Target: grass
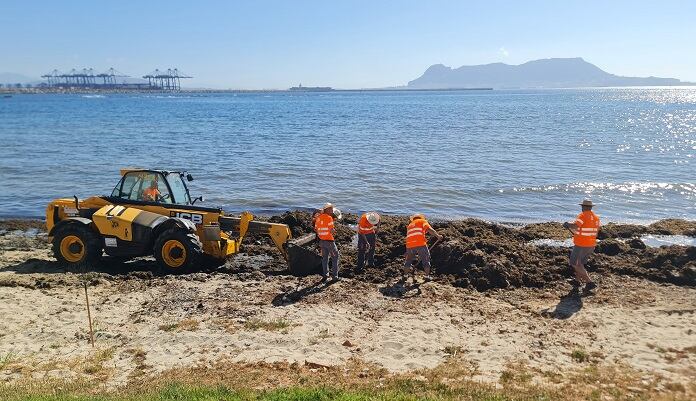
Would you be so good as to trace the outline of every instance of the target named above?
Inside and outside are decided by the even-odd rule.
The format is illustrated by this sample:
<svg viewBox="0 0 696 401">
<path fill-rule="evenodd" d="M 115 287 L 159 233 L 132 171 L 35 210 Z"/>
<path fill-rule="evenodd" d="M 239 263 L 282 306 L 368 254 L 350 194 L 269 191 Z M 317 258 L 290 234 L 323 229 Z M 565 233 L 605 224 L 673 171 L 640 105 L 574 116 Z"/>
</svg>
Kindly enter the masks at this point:
<svg viewBox="0 0 696 401">
<path fill-rule="evenodd" d="M 500 385 L 483 383 L 474 378 L 478 374 L 475 364 L 458 357 L 451 357 L 438 367 L 403 373 L 391 373 L 380 367 L 353 358 L 345 365 L 316 369 L 301 363 L 236 363 L 222 360 L 213 364 L 172 369 L 161 373 L 131 377 L 127 384 L 119 388 L 103 386 L 103 380 L 97 377 L 72 381 L 32 380 L 0 384 L 0 400 L 5 401 L 234 401 L 238 400 L 269 401 L 315 400 L 319 401 L 410 400 L 525 401 L 589 401 L 593 400 L 638 401 L 684 401 L 696 399 L 696 384 L 671 383 L 657 376 L 647 380 L 645 372 L 634 371 L 625 366 L 591 364 L 573 371 L 556 372 L 543 386 L 533 379 L 540 372 L 520 363 L 509 363 L 500 380 Z M 132 349 L 132 355 L 144 356 L 142 350 Z"/>
<path fill-rule="evenodd" d="M 111 360 L 115 353 L 115 348 L 109 348 L 97 350 L 83 361 L 79 361 L 79 365 L 82 366 L 83 373 L 90 375 L 105 378 L 109 376 L 109 368 L 105 368 L 105 363 Z"/>
<path fill-rule="evenodd" d="M 521 363 L 508 363 L 505 370 L 501 373 L 500 380 L 499 378 L 500 383 L 506 386 L 517 387 L 523 387 L 529 385 L 533 379 L 533 375 L 531 370 L 527 368 L 527 366 Z"/>
<path fill-rule="evenodd" d="M 163 324 L 158 326 L 159 330 L 168 332 L 179 331 L 196 331 L 199 327 L 199 322 L 194 319 L 184 319 L 175 323 Z"/>
<path fill-rule="evenodd" d="M 324 340 L 333 337 L 331 333 L 330 333 L 328 329 L 322 329 L 317 335 L 309 339 L 308 343 L 311 345 L 316 345 L 320 343 Z"/>
<path fill-rule="evenodd" d="M 579 363 L 583 363 L 591 361 L 590 360 L 590 355 L 584 350 L 580 349 L 576 349 L 572 351 L 570 355 L 573 360 Z"/>
<path fill-rule="evenodd" d="M 8 352 L 7 354 L 1 355 L 0 356 L 0 370 L 3 370 L 15 361 L 17 356 L 14 352 Z"/>
<path fill-rule="evenodd" d="M 403 389 L 345 390 L 327 387 L 307 388 L 294 387 L 263 391 L 259 390 L 237 390 L 224 386 L 206 387 L 171 384 L 158 390 L 134 394 L 92 395 L 85 394 L 76 396 L 63 393 L 48 395 L 19 395 L 11 396 L 5 401 L 238 401 L 334 401 L 362 401 L 393 400 L 397 401 L 469 399 L 473 401 L 542 400 L 547 398 L 538 398 L 497 396 L 494 391 L 474 394 L 473 398 L 466 394 L 460 394 L 442 389 L 427 397 L 410 392 L 414 389 L 407 386 Z"/>
<path fill-rule="evenodd" d="M 255 331 L 259 330 L 274 331 L 284 331 L 295 325 L 284 319 L 279 319 L 271 320 L 267 321 L 259 319 L 250 319 L 244 322 L 244 328 L 248 330 Z"/>
<path fill-rule="evenodd" d="M 135 377 L 142 376 L 147 368 L 151 367 L 144 362 L 146 362 L 147 352 L 140 348 L 131 348 L 126 350 L 125 349 L 125 354 L 130 355 L 132 361 L 135 366 L 134 370 L 130 373 L 130 377 Z"/>
<path fill-rule="evenodd" d="M 459 354 L 460 354 L 464 351 L 462 347 L 460 346 L 448 345 L 450 346 L 446 346 L 443 348 L 443 352 L 449 356 L 454 357 L 455 357 Z"/>
</svg>

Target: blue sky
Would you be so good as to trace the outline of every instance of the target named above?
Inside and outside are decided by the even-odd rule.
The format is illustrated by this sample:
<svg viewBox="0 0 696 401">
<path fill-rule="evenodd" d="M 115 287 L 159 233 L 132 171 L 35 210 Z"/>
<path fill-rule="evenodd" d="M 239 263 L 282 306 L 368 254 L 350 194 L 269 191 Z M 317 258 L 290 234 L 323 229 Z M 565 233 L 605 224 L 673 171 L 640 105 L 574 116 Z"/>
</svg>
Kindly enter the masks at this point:
<svg viewBox="0 0 696 401">
<path fill-rule="evenodd" d="M 554 57 L 582 57 L 611 73 L 630 76 L 661 76 L 696 81 L 696 1 L 402 1 L 154 1 L 54 1 L 1 0 L 0 5 L 0 72 L 12 72 L 38 76 L 55 68 L 62 70 L 86 67 L 105 70 L 111 67 L 133 76 L 139 76 L 158 68 L 176 67 L 196 77 L 189 85 L 225 88 L 284 88 L 301 83 L 305 85 L 327 85 L 339 88 L 363 88 L 401 85 L 417 77 L 430 65 L 440 63 L 450 66 L 499 62 L 517 64 L 534 59 Z"/>
</svg>

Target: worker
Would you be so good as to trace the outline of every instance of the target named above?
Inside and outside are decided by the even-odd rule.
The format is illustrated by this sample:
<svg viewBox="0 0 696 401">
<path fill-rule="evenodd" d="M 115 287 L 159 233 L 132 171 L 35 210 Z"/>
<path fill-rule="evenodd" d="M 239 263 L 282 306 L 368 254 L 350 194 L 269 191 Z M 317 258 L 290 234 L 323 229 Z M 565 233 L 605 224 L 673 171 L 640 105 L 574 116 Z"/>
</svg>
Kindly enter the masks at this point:
<svg viewBox="0 0 696 401">
<path fill-rule="evenodd" d="M 157 201 L 160 196 L 160 192 L 158 189 L 158 183 L 157 179 L 155 179 L 151 181 L 150 186 L 143 191 L 143 200 L 146 201 L 150 201 L 154 202 Z"/>
<path fill-rule="evenodd" d="M 339 260 L 340 256 L 338 249 L 335 243 L 334 235 L 335 231 L 334 220 L 334 207 L 330 202 L 324 205 L 321 213 L 315 218 L 315 230 L 318 237 L 322 256 L 323 282 L 328 280 L 329 276 L 329 258 L 331 258 L 331 277 L 332 281 L 338 281 Z"/>
<path fill-rule="evenodd" d="M 600 226 L 600 218 L 592 211 L 593 205 L 592 200 L 584 200 L 580 204 L 582 211 L 573 222 L 566 222 L 562 225 L 573 233 L 573 241 L 574 245 L 569 258 L 569 264 L 574 270 L 576 280 L 573 284 L 578 287 L 584 283 L 586 291 L 591 291 L 597 287 L 596 283 L 592 281 L 584 266 L 595 250 L 596 241 Z"/>
<path fill-rule="evenodd" d="M 374 211 L 365 213 L 362 215 L 358 223 L 358 246 L 357 269 L 359 272 L 364 270 L 366 263 L 368 267 L 374 267 L 374 257 L 376 241 L 376 234 L 378 230 L 380 221 L 380 215 Z"/>
<path fill-rule="evenodd" d="M 443 237 L 434 230 L 425 218 L 424 214 L 415 214 L 410 217 L 410 223 L 407 227 L 406 240 L 406 252 L 403 275 L 404 279 L 407 273 L 411 268 L 417 256 L 423 265 L 425 273 L 425 280 L 430 282 L 431 278 L 430 273 L 431 273 L 430 254 L 426 239 L 426 233 L 430 233 L 439 239 Z"/>
</svg>

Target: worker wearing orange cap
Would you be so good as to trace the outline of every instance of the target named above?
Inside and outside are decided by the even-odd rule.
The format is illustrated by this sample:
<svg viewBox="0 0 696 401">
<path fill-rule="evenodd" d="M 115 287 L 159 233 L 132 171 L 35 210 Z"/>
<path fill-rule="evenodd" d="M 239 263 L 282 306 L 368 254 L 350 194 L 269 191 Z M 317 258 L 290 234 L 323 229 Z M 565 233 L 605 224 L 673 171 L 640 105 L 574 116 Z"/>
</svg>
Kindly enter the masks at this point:
<svg viewBox="0 0 696 401">
<path fill-rule="evenodd" d="M 323 276 L 322 281 L 326 281 L 329 277 L 329 259 L 331 259 L 331 277 L 334 282 L 338 280 L 339 261 L 340 255 L 337 247 L 335 243 L 334 234 L 335 230 L 334 217 L 337 213 L 337 208 L 336 210 L 330 202 L 324 205 L 321 213 L 314 219 L 315 229 L 318 238 L 322 256 L 322 262 Z"/>
<path fill-rule="evenodd" d="M 366 262 L 368 267 L 374 267 L 374 257 L 376 242 L 376 233 L 378 230 L 380 219 L 379 213 L 374 212 L 368 212 L 362 215 L 358 223 L 358 247 L 357 268 L 358 272 L 364 270 Z"/>
<path fill-rule="evenodd" d="M 405 275 L 411 268 L 417 256 L 423 265 L 426 277 L 426 282 L 431 280 L 430 272 L 431 268 L 430 261 L 430 253 L 427 244 L 426 233 L 431 233 L 439 239 L 443 237 L 435 231 L 427 221 L 423 214 L 416 214 L 410 217 L 410 223 L 407 227 L 406 240 L 406 254 L 403 275 Z"/>
<path fill-rule="evenodd" d="M 580 204 L 582 211 L 573 222 L 566 222 L 562 225 L 573 232 L 573 238 L 574 246 L 570 255 L 569 264 L 574 269 L 576 280 L 574 285 L 578 286 L 582 284 L 586 284 L 585 290 L 590 291 L 598 286 L 591 279 L 584 266 L 594 251 L 600 226 L 600 219 L 592 210 L 594 205 L 591 200 L 585 200 Z"/>
</svg>

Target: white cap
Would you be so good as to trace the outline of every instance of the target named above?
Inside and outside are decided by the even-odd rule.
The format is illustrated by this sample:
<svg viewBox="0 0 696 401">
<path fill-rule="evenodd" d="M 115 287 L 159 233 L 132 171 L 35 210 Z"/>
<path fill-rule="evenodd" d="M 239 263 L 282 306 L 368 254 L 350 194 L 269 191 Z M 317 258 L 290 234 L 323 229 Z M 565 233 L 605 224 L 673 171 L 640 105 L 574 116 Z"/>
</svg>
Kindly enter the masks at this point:
<svg viewBox="0 0 696 401">
<path fill-rule="evenodd" d="M 322 210 L 324 210 L 328 208 L 333 208 L 333 204 L 329 202 L 329 203 L 324 204 L 324 207 L 323 205 Z"/>
<path fill-rule="evenodd" d="M 374 225 L 378 224 L 380 220 L 380 216 L 378 213 L 374 212 L 369 212 L 367 213 L 366 214 L 366 218 L 369 223 L 373 225 Z"/>
<path fill-rule="evenodd" d="M 416 219 L 425 219 L 425 217 L 424 215 L 420 213 L 417 213 L 410 216 L 410 221 L 412 221 Z"/>
</svg>

